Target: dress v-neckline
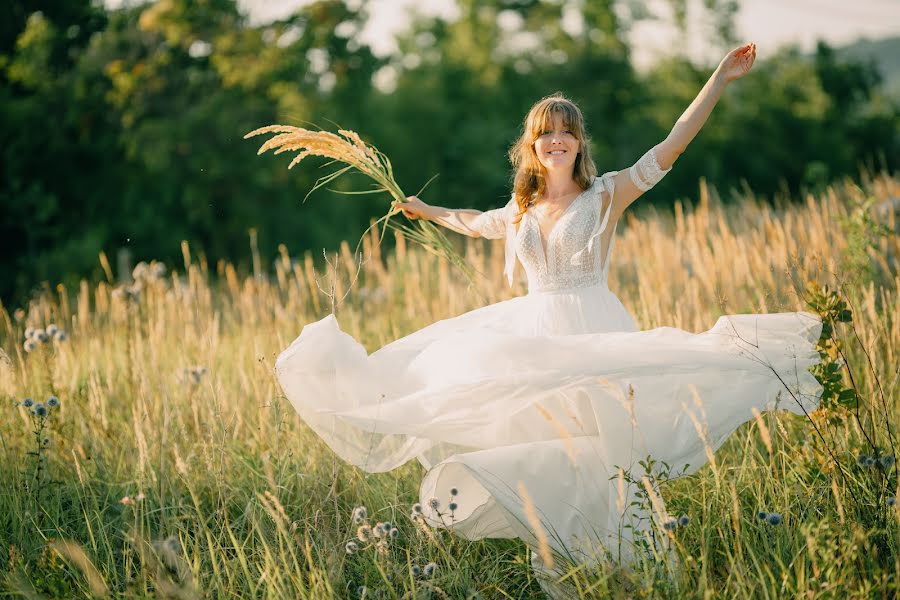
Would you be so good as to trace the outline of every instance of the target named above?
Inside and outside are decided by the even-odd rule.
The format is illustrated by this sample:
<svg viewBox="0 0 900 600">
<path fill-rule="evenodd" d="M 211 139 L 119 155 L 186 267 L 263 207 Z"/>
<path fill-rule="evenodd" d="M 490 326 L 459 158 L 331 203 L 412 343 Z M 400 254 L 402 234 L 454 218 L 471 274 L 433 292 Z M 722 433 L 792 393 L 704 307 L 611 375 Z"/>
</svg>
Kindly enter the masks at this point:
<svg viewBox="0 0 900 600">
<path fill-rule="evenodd" d="M 546 266 L 549 268 L 549 261 L 548 250 L 553 235 L 560 223 L 566 216 L 579 199 L 587 193 L 590 187 L 583 191 L 576 196 L 562 212 L 548 232 L 546 242 L 543 237 L 538 219 L 532 213 L 532 218 L 537 229 L 538 236 Z"/>
</svg>

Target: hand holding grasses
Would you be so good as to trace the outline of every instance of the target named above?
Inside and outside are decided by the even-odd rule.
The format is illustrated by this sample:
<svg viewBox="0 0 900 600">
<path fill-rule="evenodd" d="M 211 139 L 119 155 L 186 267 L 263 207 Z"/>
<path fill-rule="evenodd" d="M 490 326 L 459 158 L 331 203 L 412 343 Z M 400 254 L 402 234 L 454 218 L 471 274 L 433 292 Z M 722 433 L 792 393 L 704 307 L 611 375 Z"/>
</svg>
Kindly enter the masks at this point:
<svg viewBox="0 0 900 600">
<path fill-rule="evenodd" d="M 411 198 L 425 206 L 416 196 L 407 197 L 402 191 L 394 178 L 391 162 L 388 157 L 374 147 L 364 142 L 355 131 L 339 129 L 337 134 L 326 131 L 314 131 L 298 127 L 283 125 L 269 125 L 252 131 L 245 135 L 245 139 L 259 135 L 272 133 L 276 134 L 259 148 L 258 154 L 274 149 L 274 153 L 297 152 L 289 164 L 289 169 L 308 156 L 321 156 L 333 159 L 324 166 L 337 162 L 346 165 L 318 179 L 304 200 L 312 192 L 354 169 L 372 179 L 374 189 L 362 191 L 350 191 L 330 190 L 344 194 L 371 194 L 388 193 L 392 198 L 391 209 L 373 225 L 383 224 L 383 228 L 391 227 L 422 246 L 428 251 L 444 257 L 461 270 L 471 281 L 474 272 L 441 231 L 426 219 L 416 219 L 416 227 L 395 223 L 390 219 L 402 210 L 402 205 Z M 409 213 L 419 217 L 423 216 L 415 206 Z"/>
</svg>

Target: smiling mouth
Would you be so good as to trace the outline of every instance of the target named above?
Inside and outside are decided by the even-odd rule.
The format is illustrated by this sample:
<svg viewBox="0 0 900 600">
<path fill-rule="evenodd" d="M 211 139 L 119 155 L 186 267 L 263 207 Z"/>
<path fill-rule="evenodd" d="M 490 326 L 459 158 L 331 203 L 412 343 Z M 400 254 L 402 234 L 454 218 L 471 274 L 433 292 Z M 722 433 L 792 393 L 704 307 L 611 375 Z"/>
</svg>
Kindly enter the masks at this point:
<svg viewBox="0 0 900 600">
<path fill-rule="evenodd" d="M 548 155 L 560 155 L 566 153 L 566 151 L 564 150 L 554 150 L 549 152 L 548 151 Z"/>
</svg>

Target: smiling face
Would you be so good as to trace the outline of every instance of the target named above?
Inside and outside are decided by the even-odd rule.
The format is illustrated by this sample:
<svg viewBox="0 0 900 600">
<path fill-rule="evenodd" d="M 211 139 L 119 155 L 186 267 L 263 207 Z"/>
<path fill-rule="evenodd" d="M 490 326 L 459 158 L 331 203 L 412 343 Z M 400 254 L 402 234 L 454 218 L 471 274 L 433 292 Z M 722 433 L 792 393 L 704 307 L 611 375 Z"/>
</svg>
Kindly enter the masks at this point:
<svg viewBox="0 0 900 600">
<path fill-rule="evenodd" d="M 581 144 L 570 124 L 566 123 L 562 115 L 557 112 L 551 115 L 540 131 L 536 131 L 537 136 L 534 142 L 534 151 L 539 162 L 549 171 L 572 171 L 579 153 Z"/>
</svg>

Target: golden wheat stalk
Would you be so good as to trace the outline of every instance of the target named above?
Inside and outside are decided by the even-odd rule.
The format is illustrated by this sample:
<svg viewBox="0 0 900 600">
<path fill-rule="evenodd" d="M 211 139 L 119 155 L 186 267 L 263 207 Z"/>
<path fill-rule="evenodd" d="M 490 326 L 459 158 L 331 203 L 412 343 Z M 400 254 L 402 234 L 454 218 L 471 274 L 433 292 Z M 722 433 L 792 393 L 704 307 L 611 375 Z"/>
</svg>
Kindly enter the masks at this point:
<svg viewBox="0 0 900 600">
<path fill-rule="evenodd" d="M 289 170 L 308 156 L 322 156 L 347 165 L 327 175 L 319 178 L 304 200 L 314 191 L 353 169 L 373 179 L 377 187 L 371 190 L 350 192 L 331 190 L 343 194 L 371 194 L 387 192 L 392 198 L 391 207 L 387 213 L 375 223 L 401 231 L 407 237 L 423 246 L 426 250 L 445 258 L 462 271 L 471 280 L 475 271 L 454 248 L 444 234 L 433 224 L 425 220 L 418 220 L 416 228 L 401 224 L 391 223 L 390 218 L 400 212 L 399 204 L 406 201 L 406 196 L 394 178 L 392 165 L 388 157 L 374 147 L 365 143 L 357 133 L 351 130 L 339 129 L 337 134 L 326 131 L 315 131 L 287 125 L 269 125 L 246 133 L 244 140 L 258 135 L 276 133 L 259 148 L 258 155 L 273 149 L 275 154 L 286 152 L 298 152 L 289 164 Z M 386 236 L 380 235 L 379 241 Z"/>
</svg>

